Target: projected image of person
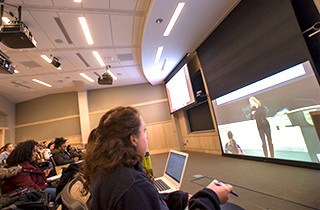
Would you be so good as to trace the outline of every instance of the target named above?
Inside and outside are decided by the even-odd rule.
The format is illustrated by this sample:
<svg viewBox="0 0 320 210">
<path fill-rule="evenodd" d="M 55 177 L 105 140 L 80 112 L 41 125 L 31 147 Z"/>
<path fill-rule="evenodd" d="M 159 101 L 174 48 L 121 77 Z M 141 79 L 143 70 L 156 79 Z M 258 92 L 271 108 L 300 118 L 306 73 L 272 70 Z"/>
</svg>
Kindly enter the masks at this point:
<svg viewBox="0 0 320 210">
<path fill-rule="evenodd" d="M 263 152 L 265 157 L 268 157 L 268 150 L 266 144 L 265 136 L 267 136 L 268 144 L 268 146 L 271 158 L 275 157 L 274 156 L 274 148 L 272 142 L 271 134 L 270 125 L 267 119 L 266 118 L 266 113 L 265 108 L 261 103 L 259 100 L 254 97 L 250 97 L 249 99 L 251 110 L 251 119 L 255 118 L 260 137 L 262 141 L 262 146 Z"/>
<path fill-rule="evenodd" d="M 233 133 L 230 131 L 227 132 L 227 133 L 229 140 L 229 142 L 225 144 L 225 153 L 234 154 L 244 155 L 244 153 L 240 146 L 239 146 L 233 138 Z"/>
</svg>

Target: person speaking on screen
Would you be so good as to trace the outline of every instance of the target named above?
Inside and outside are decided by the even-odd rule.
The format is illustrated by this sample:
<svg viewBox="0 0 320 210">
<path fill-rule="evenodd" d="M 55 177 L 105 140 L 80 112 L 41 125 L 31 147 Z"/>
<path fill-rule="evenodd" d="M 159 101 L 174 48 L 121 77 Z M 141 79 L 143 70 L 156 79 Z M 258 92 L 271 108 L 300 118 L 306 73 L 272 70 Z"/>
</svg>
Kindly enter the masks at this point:
<svg viewBox="0 0 320 210">
<path fill-rule="evenodd" d="M 250 97 L 249 100 L 250 105 L 251 109 L 251 119 L 255 118 L 259 134 L 262 142 L 262 146 L 263 152 L 265 157 L 268 157 L 268 149 L 267 149 L 265 136 L 267 136 L 268 146 L 271 158 L 274 158 L 274 148 L 272 142 L 271 134 L 270 125 L 267 119 L 266 118 L 266 114 L 264 106 L 263 106 L 259 100 L 254 97 Z"/>
</svg>

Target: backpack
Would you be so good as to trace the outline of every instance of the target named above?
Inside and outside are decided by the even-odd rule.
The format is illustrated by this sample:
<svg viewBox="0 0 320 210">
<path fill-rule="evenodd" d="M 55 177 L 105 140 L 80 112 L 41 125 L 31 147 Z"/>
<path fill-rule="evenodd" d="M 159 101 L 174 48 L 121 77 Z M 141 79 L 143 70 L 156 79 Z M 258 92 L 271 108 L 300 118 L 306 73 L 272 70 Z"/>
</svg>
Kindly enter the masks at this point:
<svg viewBox="0 0 320 210">
<path fill-rule="evenodd" d="M 30 209 L 48 210 L 49 208 L 50 194 L 47 193 L 41 190 L 37 190 L 30 187 L 23 187 L 6 194 L 0 197 L 0 209 L 5 210 L 15 209 L 16 210 L 32 210 Z"/>
</svg>

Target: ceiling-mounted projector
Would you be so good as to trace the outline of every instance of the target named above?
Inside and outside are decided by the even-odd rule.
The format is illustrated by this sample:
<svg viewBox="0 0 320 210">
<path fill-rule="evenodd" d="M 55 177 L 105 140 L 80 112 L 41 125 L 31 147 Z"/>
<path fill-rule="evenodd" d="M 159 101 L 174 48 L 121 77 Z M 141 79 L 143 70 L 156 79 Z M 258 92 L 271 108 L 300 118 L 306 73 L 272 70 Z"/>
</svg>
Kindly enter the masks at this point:
<svg viewBox="0 0 320 210">
<path fill-rule="evenodd" d="M 107 65 L 106 68 L 106 72 L 100 76 L 97 72 L 93 72 L 98 76 L 98 84 L 103 85 L 111 85 L 113 83 L 113 79 L 109 73 L 108 74 L 107 70 L 112 67 L 109 65 Z"/>
<path fill-rule="evenodd" d="M 51 63 L 54 67 L 59 68 L 61 64 L 59 61 L 59 59 L 55 57 L 53 57 Z"/>
<path fill-rule="evenodd" d="M 19 18 L 15 21 L 11 21 L 10 24 L 6 25 L 2 25 L 2 21 L 0 21 L 0 41 L 5 45 L 10 48 L 16 49 L 25 48 L 32 48 L 37 46 L 37 44 L 31 32 L 28 28 L 21 20 L 21 6 L 18 7 L 19 14 Z M 1 16 L 1 20 L 2 18 L 3 10 L 3 5 L 1 5 L 1 10 L 0 12 Z"/>
<path fill-rule="evenodd" d="M 13 74 L 15 69 L 14 66 L 13 66 L 11 61 L 10 61 L 8 56 L 0 50 L 0 73 Z"/>
</svg>

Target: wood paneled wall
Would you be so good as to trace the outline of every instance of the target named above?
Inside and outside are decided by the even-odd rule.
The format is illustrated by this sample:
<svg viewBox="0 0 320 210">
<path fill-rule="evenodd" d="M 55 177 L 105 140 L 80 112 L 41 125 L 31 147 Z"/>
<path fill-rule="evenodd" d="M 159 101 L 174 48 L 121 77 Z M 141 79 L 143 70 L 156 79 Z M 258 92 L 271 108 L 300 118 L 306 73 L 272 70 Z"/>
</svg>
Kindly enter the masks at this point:
<svg viewBox="0 0 320 210">
<path fill-rule="evenodd" d="M 188 134 L 187 128 L 186 121 L 183 111 L 181 111 L 175 114 L 179 115 L 178 116 L 184 147 L 184 149 L 188 151 L 193 151 L 209 153 L 216 154 L 221 154 L 221 150 L 220 141 L 219 137 L 218 132 L 210 132 L 196 133 L 192 133 Z"/>
<path fill-rule="evenodd" d="M 162 122 L 154 123 L 150 124 L 146 124 L 146 133 L 148 137 L 148 149 L 147 149 L 150 153 L 151 154 L 155 154 L 167 152 L 171 149 L 177 149 L 176 141 L 175 139 L 173 126 L 172 121 L 166 121 Z M 85 146 L 82 143 L 81 135 L 76 135 L 72 136 L 69 136 L 63 137 L 69 140 L 69 144 L 73 145 L 77 147 L 81 146 Z M 38 142 L 41 142 L 45 141 L 48 143 L 52 141 L 54 141 L 54 139 L 48 139 L 46 140 L 42 140 Z"/>
<path fill-rule="evenodd" d="M 162 122 L 156 123 L 146 125 L 146 133 L 148 137 L 148 151 L 152 154 L 167 152 L 171 149 L 177 149 L 177 146 L 174 134 L 174 131 L 172 121 L 166 121 Z"/>
</svg>

